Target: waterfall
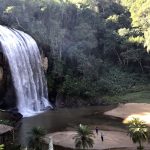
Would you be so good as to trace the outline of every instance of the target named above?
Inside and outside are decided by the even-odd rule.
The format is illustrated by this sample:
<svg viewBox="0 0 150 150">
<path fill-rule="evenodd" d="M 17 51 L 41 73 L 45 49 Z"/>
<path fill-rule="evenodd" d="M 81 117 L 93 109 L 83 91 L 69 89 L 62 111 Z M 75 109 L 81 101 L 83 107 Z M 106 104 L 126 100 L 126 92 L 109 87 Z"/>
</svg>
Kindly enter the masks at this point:
<svg viewBox="0 0 150 150">
<path fill-rule="evenodd" d="M 47 86 L 43 70 L 42 69 L 41 59 L 38 47 L 35 41 L 32 37 L 27 34 L 23 32 L 18 30 L 5 27 L 0 25 L 0 42 L 2 49 L 3 53 L 8 60 L 14 85 L 16 92 L 18 102 L 17 107 L 20 113 L 25 117 L 34 115 L 43 111 L 48 107 L 52 107 L 51 106 L 48 101 Z"/>
</svg>

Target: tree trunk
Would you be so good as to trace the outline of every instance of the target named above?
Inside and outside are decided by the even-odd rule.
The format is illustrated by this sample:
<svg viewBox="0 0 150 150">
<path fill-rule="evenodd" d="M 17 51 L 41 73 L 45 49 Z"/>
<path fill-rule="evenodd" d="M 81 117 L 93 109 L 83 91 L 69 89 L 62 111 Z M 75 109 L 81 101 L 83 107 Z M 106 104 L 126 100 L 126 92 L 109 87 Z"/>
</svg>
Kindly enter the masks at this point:
<svg viewBox="0 0 150 150">
<path fill-rule="evenodd" d="M 122 64 L 122 60 L 117 50 L 115 49 L 113 49 L 114 52 L 117 56 L 120 64 Z"/>
<path fill-rule="evenodd" d="M 142 150 L 143 149 L 142 146 L 141 140 L 139 140 L 139 150 Z"/>
<path fill-rule="evenodd" d="M 144 71 L 141 61 L 139 61 L 139 63 L 142 73 L 144 72 Z"/>
</svg>

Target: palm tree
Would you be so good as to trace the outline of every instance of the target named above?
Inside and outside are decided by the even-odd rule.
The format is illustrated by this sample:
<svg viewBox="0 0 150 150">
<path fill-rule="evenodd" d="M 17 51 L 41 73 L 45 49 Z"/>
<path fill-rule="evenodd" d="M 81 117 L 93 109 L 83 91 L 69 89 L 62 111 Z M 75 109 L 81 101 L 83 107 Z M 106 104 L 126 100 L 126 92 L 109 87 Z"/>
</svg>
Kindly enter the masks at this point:
<svg viewBox="0 0 150 150">
<path fill-rule="evenodd" d="M 149 127 L 145 124 L 146 123 L 142 121 L 138 118 L 133 118 L 132 120 L 128 122 L 128 128 L 130 136 L 131 137 L 133 142 L 135 143 L 139 143 L 139 147 L 138 145 L 137 149 L 141 150 L 145 148 L 142 146 L 142 142 L 144 142 L 148 141 L 149 137 Z"/>
<path fill-rule="evenodd" d="M 33 127 L 30 132 L 29 131 L 30 136 L 28 141 L 29 147 L 33 148 L 35 150 L 41 150 L 41 145 L 42 147 L 41 142 L 41 137 L 45 135 L 45 130 L 43 128 L 39 127 Z"/>
<path fill-rule="evenodd" d="M 94 137 L 93 131 L 89 129 L 89 127 L 85 125 L 80 124 L 78 128 L 77 129 L 77 135 L 74 137 L 75 141 L 75 147 L 78 148 L 84 149 L 87 148 L 92 148 L 94 143 L 94 141 L 92 137 Z"/>
</svg>

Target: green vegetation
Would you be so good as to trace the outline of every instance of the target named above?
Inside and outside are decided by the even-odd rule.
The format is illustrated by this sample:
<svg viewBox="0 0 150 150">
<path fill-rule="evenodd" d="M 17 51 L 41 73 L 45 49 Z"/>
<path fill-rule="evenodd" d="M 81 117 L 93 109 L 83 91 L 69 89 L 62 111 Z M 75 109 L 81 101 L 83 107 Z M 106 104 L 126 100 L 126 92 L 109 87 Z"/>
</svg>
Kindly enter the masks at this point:
<svg viewBox="0 0 150 150">
<path fill-rule="evenodd" d="M 128 7 L 129 10 L 131 14 L 132 22 L 132 26 L 141 30 L 141 34 L 142 32 L 144 36 L 144 46 L 147 47 L 148 52 L 150 49 L 150 36 L 149 38 L 150 24 L 149 20 L 150 18 L 150 0 L 135 0 L 130 2 L 127 0 L 122 0 L 123 4 Z"/>
<path fill-rule="evenodd" d="M 0 0 L 1 4 L 0 9 L 0 24 L 6 25 L 12 27 L 22 30 L 34 37 L 38 44 L 43 55 L 48 58 L 48 69 L 46 73 L 48 81 L 48 86 L 49 98 L 55 102 L 57 96 L 62 96 L 64 99 L 69 97 L 90 98 L 94 98 L 106 96 L 114 96 L 128 93 L 128 92 L 137 87 L 149 84 L 150 65 L 150 57 L 147 52 L 150 48 L 150 14 L 149 10 L 150 6 L 149 0 L 133 0 L 135 1 L 125 0 L 118 1 L 114 0 L 35 0 L 8 0 Z M 117 103 L 116 99 L 113 103 Z"/>
<path fill-rule="evenodd" d="M 103 99 L 105 99 L 108 104 L 124 103 L 130 102 L 141 103 L 149 103 L 150 101 L 149 102 L 150 98 L 150 94 L 149 89 L 150 91 L 150 85 L 145 85 L 147 86 L 143 85 L 144 86 L 140 85 L 142 86 L 138 86 L 131 88 L 133 89 L 128 89 L 130 90 L 126 93 L 113 96 L 104 96 Z"/>
<path fill-rule="evenodd" d="M 20 144 L 12 143 L 8 145 L 6 149 L 13 150 L 24 150 L 22 149 Z"/>
<path fill-rule="evenodd" d="M 9 125 L 10 126 L 14 126 L 15 121 L 5 120 L 0 120 L 0 124 Z"/>
<path fill-rule="evenodd" d="M 140 145 L 136 148 L 140 150 L 144 149 L 143 145 L 142 147 L 142 142 L 148 142 L 149 138 L 149 133 L 150 135 L 149 131 L 149 127 L 142 121 L 137 118 L 133 118 L 132 120 L 128 122 L 128 126 L 129 134 L 132 139 L 132 140 L 134 143 L 138 143 Z"/>
<path fill-rule="evenodd" d="M 4 150 L 4 145 L 2 143 L 0 146 L 0 150 Z"/>
<path fill-rule="evenodd" d="M 42 149 L 41 138 L 41 137 L 45 135 L 45 130 L 43 128 L 39 127 L 33 127 L 30 132 L 29 134 L 30 134 L 29 140 L 28 141 L 29 147 L 34 149 L 37 150 L 41 150 Z"/>
<path fill-rule="evenodd" d="M 120 103 L 118 102 L 123 103 L 129 102 L 142 103 L 149 103 L 150 95 L 149 91 L 140 91 L 142 92 L 138 92 L 128 93 L 124 95 L 116 96 L 111 96 L 113 97 L 109 96 L 105 97 L 104 98 L 108 100 L 109 103 Z"/>
<path fill-rule="evenodd" d="M 77 130 L 77 135 L 74 137 L 75 141 L 75 147 L 78 148 L 85 149 L 94 147 L 93 146 L 94 142 L 93 137 L 94 135 L 92 130 L 91 129 L 90 130 L 88 126 L 80 124 Z"/>
</svg>

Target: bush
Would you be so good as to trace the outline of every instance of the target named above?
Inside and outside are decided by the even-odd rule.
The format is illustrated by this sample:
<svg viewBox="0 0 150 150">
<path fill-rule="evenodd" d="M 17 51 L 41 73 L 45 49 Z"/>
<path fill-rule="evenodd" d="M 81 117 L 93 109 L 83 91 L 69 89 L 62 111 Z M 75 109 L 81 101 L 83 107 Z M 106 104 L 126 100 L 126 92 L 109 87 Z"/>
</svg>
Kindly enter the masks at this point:
<svg viewBox="0 0 150 150">
<path fill-rule="evenodd" d="M 0 120 L 0 124 L 9 125 L 9 126 L 13 126 L 15 122 L 14 121 L 6 120 Z"/>
<path fill-rule="evenodd" d="M 100 82 L 99 85 L 101 85 L 101 89 L 104 90 L 102 91 L 108 94 L 115 95 L 121 93 L 125 93 L 132 89 L 133 87 L 148 83 L 148 79 L 144 76 L 143 77 L 138 74 L 131 73 L 122 71 L 120 68 L 116 67 L 111 67 L 109 70 L 104 72 L 102 76 L 102 77 L 99 82 Z"/>
<path fill-rule="evenodd" d="M 63 86 L 61 90 L 62 93 L 64 93 L 69 96 L 77 96 L 85 98 L 94 97 L 98 95 L 100 91 L 99 90 L 99 86 L 97 84 L 99 83 L 96 81 L 92 81 L 91 79 L 85 78 L 76 78 L 69 75 L 66 75 L 65 78 L 65 82 L 64 80 Z"/>
<path fill-rule="evenodd" d="M 79 76 L 75 76 L 72 74 L 65 75 L 65 76 L 61 84 L 59 82 L 59 86 L 57 83 L 57 92 L 58 92 L 64 95 L 72 97 L 91 98 L 107 95 L 114 95 L 123 94 L 127 92 L 129 92 L 135 89 L 136 91 L 135 87 L 140 86 L 147 83 L 148 79 L 144 76 L 141 76 L 138 74 L 131 73 L 123 71 L 118 67 L 113 67 L 107 66 L 108 68 L 107 70 L 105 69 L 100 76 L 96 79 L 91 78 L 87 76 L 88 77 Z M 48 81 L 49 81 L 49 90 L 51 91 L 53 83 L 53 81 L 51 77 Z"/>
</svg>

